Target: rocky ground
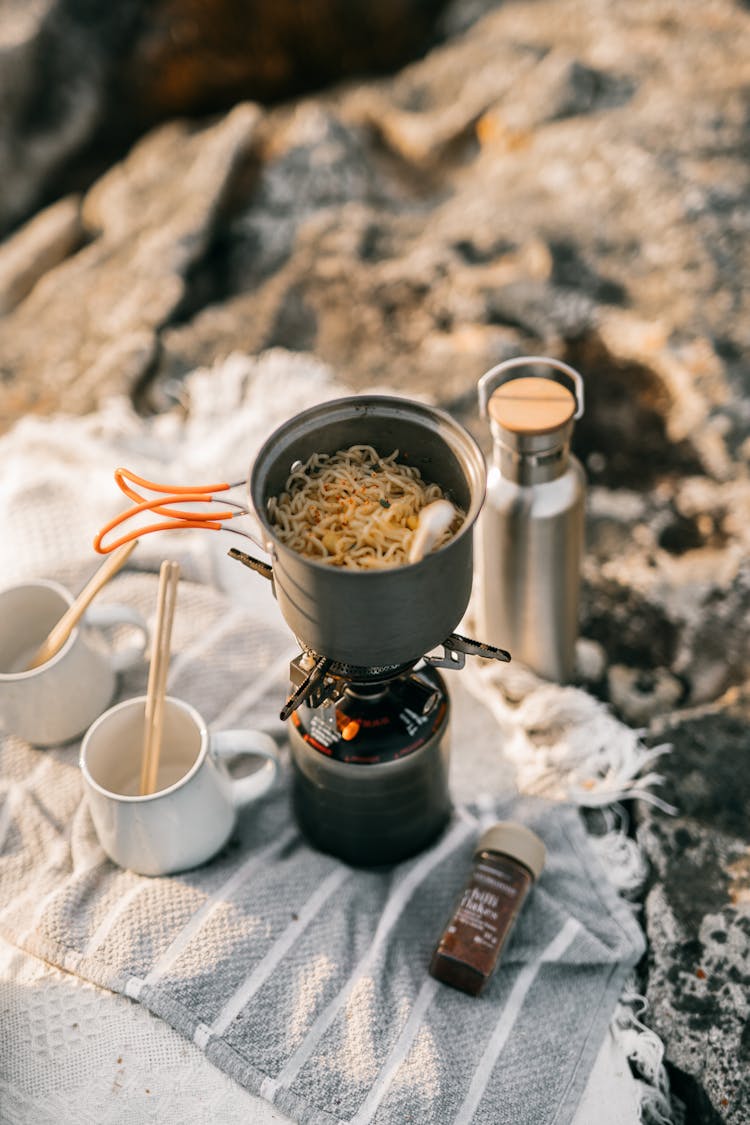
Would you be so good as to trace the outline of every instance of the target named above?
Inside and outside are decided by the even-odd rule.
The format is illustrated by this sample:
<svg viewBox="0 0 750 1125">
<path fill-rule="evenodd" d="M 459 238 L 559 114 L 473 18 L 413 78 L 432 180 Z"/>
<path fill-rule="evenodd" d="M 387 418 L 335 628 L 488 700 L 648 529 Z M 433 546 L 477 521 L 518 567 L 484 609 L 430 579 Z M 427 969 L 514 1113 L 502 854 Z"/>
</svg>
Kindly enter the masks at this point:
<svg viewBox="0 0 750 1125">
<path fill-rule="evenodd" d="M 348 80 L 304 96 L 280 80 L 271 93 L 296 95 L 271 107 L 246 100 L 209 118 L 173 118 L 147 132 L 100 175 L 90 149 L 108 119 L 69 89 L 53 151 L 39 143 L 1 190 L 0 217 L 35 212 L 0 245 L 0 428 L 27 411 L 88 411 L 110 393 L 131 393 L 145 412 L 173 403 L 183 373 L 237 350 L 257 352 L 274 345 L 316 353 L 350 384 L 429 393 L 488 443 L 475 406 L 475 381 L 493 362 L 520 352 L 555 354 L 580 368 L 588 401 L 575 438 L 590 484 L 582 634 L 592 644 L 580 677 L 625 719 L 672 743 L 661 793 L 680 810 L 673 818 L 647 805 L 636 809 L 639 836 L 653 867 L 644 907 L 650 951 L 643 970 L 649 1022 L 664 1039 L 673 1087 L 687 1105 L 687 1122 L 747 1122 L 750 1103 L 748 1013 L 750 970 L 749 754 L 750 610 L 750 368 L 746 358 L 750 336 L 750 14 L 740 0 L 519 0 L 503 3 L 459 1 L 423 6 L 410 44 L 396 37 L 393 59 L 432 42 L 424 56 L 384 77 Z M 196 61 L 188 75 L 177 59 L 174 80 L 149 95 L 139 120 L 203 107 L 249 86 L 248 74 L 217 93 Z M 14 50 L 30 57 L 42 32 L 29 8 Z M 102 105 L 106 50 L 88 87 L 92 106 Z M 390 62 L 375 48 L 368 59 L 354 51 L 348 71 Z M 138 49 L 171 42 L 139 26 Z M 311 81 L 343 74 L 323 61 Z M 77 8 L 48 0 L 33 11 Z M 13 136 L 4 135 L 0 151 L 13 152 Z M 55 199 L 55 177 L 68 194 Z"/>
</svg>

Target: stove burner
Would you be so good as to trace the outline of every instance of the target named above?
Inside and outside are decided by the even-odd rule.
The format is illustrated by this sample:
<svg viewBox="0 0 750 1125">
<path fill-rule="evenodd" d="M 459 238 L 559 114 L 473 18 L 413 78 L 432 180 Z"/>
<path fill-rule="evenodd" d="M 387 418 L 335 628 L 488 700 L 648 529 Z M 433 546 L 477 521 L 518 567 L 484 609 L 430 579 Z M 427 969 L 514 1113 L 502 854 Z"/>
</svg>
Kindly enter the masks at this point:
<svg viewBox="0 0 750 1125">
<path fill-rule="evenodd" d="M 341 663 L 307 650 L 291 661 L 290 678 L 293 689 L 280 713 L 281 720 L 286 721 L 302 703 L 315 707 L 339 701 L 347 692 L 357 694 L 368 685 L 383 684 L 406 677 L 420 664 L 435 668 L 461 669 L 464 665 L 466 655 L 475 655 L 482 658 L 508 662 L 511 655 L 503 649 L 453 633 L 442 642 L 443 654 L 435 653 L 402 664 L 370 667 Z"/>
<path fill-rule="evenodd" d="M 405 664 L 380 667 L 360 667 L 333 661 L 328 658 L 305 651 L 290 662 L 290 678 L 293 689 L 280 714 L 281 719 L 285 721 L 303 702 L 313 707 L 339 700 L 350 685 L 382 684 L 409 673 L 416 662 L 412 661 Z"/>
<path fill-rule="evenodd" d="M 295 735 L 315 750 L 334 760 L 350 764 L 369 765 L 398 761 L 416 752 L 441 731 L 446 721 L 448 701 L 440 675 L 436 670 L 425 669 L 387 682 L 353 685 L 346 687 L 337 705 L 317 708 L 305 702 L 290 718 Z"/>
</svg>

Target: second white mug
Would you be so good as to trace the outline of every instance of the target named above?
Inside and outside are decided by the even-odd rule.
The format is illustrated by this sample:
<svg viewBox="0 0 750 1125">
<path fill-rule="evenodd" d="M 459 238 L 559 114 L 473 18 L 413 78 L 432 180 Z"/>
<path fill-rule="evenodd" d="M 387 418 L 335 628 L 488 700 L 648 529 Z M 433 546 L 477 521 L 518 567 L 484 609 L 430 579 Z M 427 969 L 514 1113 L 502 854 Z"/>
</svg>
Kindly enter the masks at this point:
<svg viewBox="0 0 750 1125">
<path fill-rule="evenodd" d="M 210 734 L 200 714 L 186 702 L 166 696 L 156 793 L 138 795 L 145 720 L 145 696 L 119 703 L 99 717 L 86 734 L 81 748 L 80 763 L 88 804 L 101 846 L 110 858 L 120 866 L 144 875 L 165 875 L 192 868 L 212 858 L 223 847 L 234 829 L 239 808 L 267 792 L 277 777 L 279 766 L 277 747 L 270 736 L 258 730 L 237 730 Z M 223 762 L 227 757 L 246 755 L 263 759 L 265 765 L 248 776 L 233 780 Z"/>
</svg>

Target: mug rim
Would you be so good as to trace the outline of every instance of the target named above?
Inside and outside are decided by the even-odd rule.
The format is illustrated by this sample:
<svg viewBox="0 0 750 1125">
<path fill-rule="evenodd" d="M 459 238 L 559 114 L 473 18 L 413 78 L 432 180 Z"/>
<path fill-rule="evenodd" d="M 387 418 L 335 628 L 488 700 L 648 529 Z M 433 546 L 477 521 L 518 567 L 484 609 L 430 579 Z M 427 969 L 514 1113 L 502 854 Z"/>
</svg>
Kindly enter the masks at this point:
<svg viewBox="0 0 750 1125">
<path fill-rule="evenodd" d="M 210 739 L 208 728 L 200 713 L 190 704 L 174 696 L 166 695 L 163 702 L 177 707 L 188 714 L 198 731 L 200 744 L 195 760 L 187 771 L 176 781 L 169 786 L 150 794 L 126 794 L 118 793 L 103 786 L 91 774 L 86 758 L 86 753 L 91 739 L 97 732 L 116 712 L 128 709 L 139 703 L 145 708 L 147 695 L 140 695 L 122 701 L 106 710 L 93 722 L 84 735 L 79 755 L 79 766 L 86 785 L 108 800 L 130 804 L 140 804 L 168 797 L 188 783 L 202 766 L 208 754 Z"/>
<path fill-rule="evenodd" d="M 79 625 L 75 624 L 67 639 L 58 651 L 42 664 L 35 668 L 16 672 L 0 672 L 0 682 L 15 682 L 36 677 L 48 670 L 64 657 L 76 641 L 79 631 Z M 73 604 L 74 597 L 71 591 L 55 580 L 41 578 L 13 584 L 0 590 L 0 600 L 6 594 L 18 590 L 29 589 L 48 588 L 61 595 L 68 608 Z"/>
</svg>

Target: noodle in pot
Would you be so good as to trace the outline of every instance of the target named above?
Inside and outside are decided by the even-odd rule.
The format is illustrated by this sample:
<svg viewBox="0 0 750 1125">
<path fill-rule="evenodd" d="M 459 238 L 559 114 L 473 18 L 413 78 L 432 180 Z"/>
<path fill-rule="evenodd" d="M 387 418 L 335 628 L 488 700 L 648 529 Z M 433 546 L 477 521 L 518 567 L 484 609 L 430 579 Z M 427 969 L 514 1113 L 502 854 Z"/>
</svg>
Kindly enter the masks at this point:
<svg viewBox="0 0 750 1125">
<path fill-rule="evenodd" d="M 268 500 L 268 516 L 278 539 L 291 549 L 322 563 L 354 569 L 382 569 L 406 564 L 421 509 L 437 499 L 448 499 L 439 485 L 424 483 L 418 469 L 398 462 L 398 450 L 382 458 L 372 446 L 356 445 L 331 455 L 315 453 L 304 463 L 294 467 L 281 494 Z M 455 505 L 455 520 L 434 545 L 435 550 L 451 540 L 462 524 L 465 513 Z"/>
</svg>

